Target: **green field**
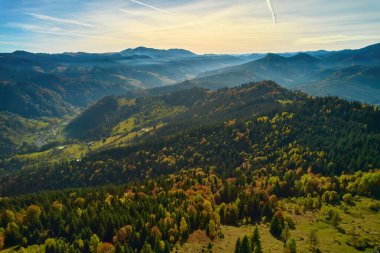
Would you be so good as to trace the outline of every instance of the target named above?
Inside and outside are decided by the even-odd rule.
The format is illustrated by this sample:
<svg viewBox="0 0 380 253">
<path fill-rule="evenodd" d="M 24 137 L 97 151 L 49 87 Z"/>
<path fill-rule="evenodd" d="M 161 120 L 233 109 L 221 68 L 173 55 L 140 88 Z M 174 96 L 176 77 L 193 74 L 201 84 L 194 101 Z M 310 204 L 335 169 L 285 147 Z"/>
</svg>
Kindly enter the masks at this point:
<svg viewBox="0 0 380 253">
<path fill-rule="evenodd" d="M 339 252 L 344 253 L 375 252 L 374 247 L 380 245 L 380 211 L 374 211 L 369 208 L 370 205 L 376 203 L 380 206 L 380 201 L 362 197 L 352 206 L 348 206 L 346 211 L 344 211 L 346 205 L 332 206 L 324 205 L 319 212 L 307 212 L 297 215 L 293 213 L 287 200 L 282 203 L 284 213 L 292 218 L 295 223 L 295 229 L 290 231 L 291 236 L 296 239 L 297 248 L 297 252 L 310 252 L 309 248 L 310 244 L 309 235 L 312 230 L 316 230 L 316 233 L 318 242 L 317 247 L 323 252 Z M 186 253 L 190 253 L 207 252 L 210 243 L 212 245 L 211 252 L 224 253 L 234 252 L 235 244 L 238 238 L 243 236 L 252 234 L 254 226 L 250 225 L 244 225 L 239 227 L 223 225 L 220 227 L 225 239 L 218 238 L 213 241 L 209 239 L 204 231 L 197 231 L 191 234 L 187 242 L 182 245 L 177 244 L 173 252 Z M 273 237 L 269 231 L 269 223 L 259 224 L 259 230 L 264 253 L 270 253 L 283 252 L 283 242 Z M 336 210 L 341 218 L 338 229 L 330 225 L 329 221 L 325 219 L 326 213 L 330 208 Z M 359 240 L 368 242 L 371 246 L 363 250 L 359 250 L 347 244 L 351 242 L 358 242 Z"/>
</svg>

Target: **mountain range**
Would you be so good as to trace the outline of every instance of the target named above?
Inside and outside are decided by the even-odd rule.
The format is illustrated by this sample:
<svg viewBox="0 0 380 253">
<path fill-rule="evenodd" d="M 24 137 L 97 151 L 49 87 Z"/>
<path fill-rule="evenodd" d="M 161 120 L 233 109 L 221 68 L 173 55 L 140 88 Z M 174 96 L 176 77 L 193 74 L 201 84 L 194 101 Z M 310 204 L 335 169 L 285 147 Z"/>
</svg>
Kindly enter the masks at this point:
<svg viewBox="0 0 380 253">
<path fill-rule="evenodd" d="M 232 56 L 224 56 L 214 55 L 198 56 L 188 51 L 176 49 L 170 50 L 158 50 L 139 47 L 135 49 L 129 49 L 118 53 L 98 54 L 76 53 L 52 54 L 34 54 L 22 51 L 18 51 L 8 54 L 0 54 L 0 97 L 1 103 L 0 110 L 18 114 L 24 117 L 33 118 L 43 116 L 63 116 L 73 111 L 73 107 L 84 107 L 107 95 L 115 94 L 119 95 L 131 90 L 168 85 L 191 78 L 204 71 L 241 63 L 245 60 Z"/>
<path fill-rule="evenodd" d="M 198 77 L 172 86 L 155 88 L 150 90 L 143 90 L 131 92 L 132 96 L 138 96 L 139 94 L 150 95 L 163 94 L 185 88 L 198 87 L 202 87 L 210 89 L 216 89 L 227 87 L 237 83 L 247 83 L 252 81 L 269 80 L 273 80 L 287 88 L 304 91 L 312 95 L 321 96 L 337 96 L 351 100 L 356 100 L 373 104 L 380 104 L 380 90 L 378 70 L 380 65 L 380 44 L 376 44 L 368 47 L 356 50 L 346 50 L 335 52 L 331 52 L 323 51 L 313 56 L 307 53 L 302 53 L 292 54 L 286 57 L 278 54 L 268 54 L 263 58 L 243 64 L 206 72 L 198 75 Z"/>
<path fill-rule="evenodd" d="M 176 84 L 176 86 L 163 88 L 171 91 L 185 87 L 199 86 L 211 89 L 215 89 L 246 82 L 265 80 L 273 80 L 288 88 L 295 89 L 300 89 L 315 95 L 334 95 L 370 103 L 380 103 L 377 69 L 380 64 L 380 45 L 376 44 L 359 50 L 347 50 L 332 52 L 320 51 L 301 53 L 234 55 L 197 55 L 189 51 L 180 49 L 161 50 L 142 47 L 126 50 L 116 53 L 97 54 L 79 53 L 49 54 L 36 54 L 20 51 L 9 54 L 0 54 L 0 97 L 1 101 L 0 110 L 18 114 L 24 117 L 33 118 L 41 116 L 62 116 L 73 112 L 75 107 L 84 107 L 107 95 L 121 95 L 130 91 L 166 86 Z M 155 89 L 148 92 L 153 93 L 159 89 Z"/>
<path fill-rule="evenodd" d="M 21 51 L 0 54 L 0 112 L 2 119 L 1 126 L 3 130 L 0 136 L 1 156 L 5 157 L 16 152 L 27 152 L 37 150 L 53 143 L 67 142 L 67 138 L 92 139 L 106 136 L 115 122 L 131 112 L 119 111 L 121 101 L 106 96 L 118 96 L 128 100 L 142 97 L 168 95 L 172 93 L 196 87 L 213 90 L 264 80 L 273 80 L 285 88 L 302 91 L 314 96 L 336 96 L 350 100 L 355 100 L 371 104 L 380 104 L 380 44 L 375 44 L 361 49 L 336 51 L 316 51 L 273 54 L 219 55 L 199 55 L 183 49 L 162 50 L 142 47 L 124 50 L 120 52 L 99 54 L 88 53 L 38 54 Z M 103 121 L 112 124 L 108 126 L 96 123 Z"/>
</svg>

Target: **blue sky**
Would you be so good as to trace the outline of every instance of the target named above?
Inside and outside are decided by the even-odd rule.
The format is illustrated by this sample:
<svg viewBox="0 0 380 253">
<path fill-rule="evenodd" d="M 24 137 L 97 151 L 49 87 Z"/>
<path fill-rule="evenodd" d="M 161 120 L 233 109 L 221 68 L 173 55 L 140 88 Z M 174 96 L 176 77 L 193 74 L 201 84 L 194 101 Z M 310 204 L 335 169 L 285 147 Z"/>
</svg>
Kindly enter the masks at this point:
<svg viewBox="0 0 380 253">
<path fill-rule="evenodd" d="M 380 0 L 271 0 L 277 19 L 275 24 L 267 0 L 122 0 L 93 0 L 85 1 L 63 0 L 0 0 L 0 52 L 11 52 L 17 50 L 52 53 L 61 52 L 113 52 L 132 47 L 143 46 L 159 48 L 185 48 L 198 53 L 237 53 L 298 51 L 324 49 L 333 50 L 345 48 L 357 48 L 380 42 Z"/>
</svg>

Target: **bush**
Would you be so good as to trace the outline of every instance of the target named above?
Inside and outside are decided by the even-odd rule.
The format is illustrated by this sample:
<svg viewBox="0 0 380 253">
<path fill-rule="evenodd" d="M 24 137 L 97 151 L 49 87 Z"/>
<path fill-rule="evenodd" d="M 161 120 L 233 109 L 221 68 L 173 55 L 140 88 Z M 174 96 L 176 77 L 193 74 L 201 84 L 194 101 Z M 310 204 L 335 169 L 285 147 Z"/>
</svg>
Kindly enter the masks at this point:
<svg viewBox="0 0 380 253">
<path fill-rule="evenodd" d="M 370 195 L 371 196 L 378 198 L 380 197 L 380 172 L 376 172 L 372 173 L 368 173 L 363 176 L 360 182 L 359 188 L 361 192 L 361 193 Z"/>
<path fill-rule="evenodd" d="M 287 216 L 286 215 L 285 220 L 289 228 L 293 230 L 295 229 L 295 224 L 292 218 L 293 217 Z"/>
<path fill-rule="evenodd" d="M 353 196 L 349 193 L 345 194 L 343 197 L 343 201 L 347 203 L 348 204 L 352 205 L 354 203 L 353 198 Z"/>
<path fill-rule="evenodd" d="M 376 212 L 380 210 L 380 203 L 378 202 L 374 203 L 372 203 L 369 205 L 369 209 Z"/>
<path fill-rule="evenodd" d="M 338 212 L 336 210 L 332 209 L 330 209 L 327 214 L 326 220 L 329 220 L 331 225 L 334 227 L 338 227 L 339 223 L 341 219 Z"/>
<path fill-rule="evenodd" d="M 363 251 L 367 249 L 368 248 L 372 247 L 372 245 L 371 241 L 367 238 L 361 238 L 353 237 L 346 241 L 346 244 L 355 248 L 358 250 Z"/>
</svg>

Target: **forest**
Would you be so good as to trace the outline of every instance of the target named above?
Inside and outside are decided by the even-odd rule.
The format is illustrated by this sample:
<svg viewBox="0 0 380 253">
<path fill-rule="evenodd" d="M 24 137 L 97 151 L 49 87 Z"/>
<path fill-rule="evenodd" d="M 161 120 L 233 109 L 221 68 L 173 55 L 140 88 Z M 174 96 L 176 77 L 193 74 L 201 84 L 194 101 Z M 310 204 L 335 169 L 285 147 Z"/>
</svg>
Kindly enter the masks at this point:
<svg viewBox="0 0 380 253">
<path fill-rule="evenodd" d="M 249 233 L 232 242 L 236 253 L 271 252 L 264 247 L 268 232 L 271 240 L 280 242 L 283 252 L 304 252 L 304 242 L 296 236 L 296 230 L 302 227 L 299 218 L 323 213 L 323 223 L 348 240 L 343 243 L 353 251 L 374 252 L 379 244 L 380 223 L 380 112 L 378 107 L 331 97 L 312 97 L 302 93 L 289 91 L 272 82 L 260 82 L 212 91 L 196 88 L 158 97 L 138 98 L 132 102 L 126 98 L 110 97 L 88 109 L 68 126 L 68 131 L 80 141 L 89 142 L 102 138 L 106 139 L 120 122 L 134 117 L 135 128 L 152 128 L 136 136 L 125 145 L 114 146 L 87 153 L 80 159 L 49 162 L 10 160 L 2 160 L 0 211 L 0 248 L 23 252 L 177 252 L 198 231 L 203 231 L 210 242 L 204 251 L 213 252 L 213 243 L 225 239 L 225 226 L 240 228 L 251 225 Z M 368 215 L 378 221 L 368 233 L 347 230 L 344 216 L 368 202 Z M 316 231 L 304 231 L 311 234 L 307 240 L 307 251 L 322 252 L 323 244 L 319 242 Z"/>
</svg>

